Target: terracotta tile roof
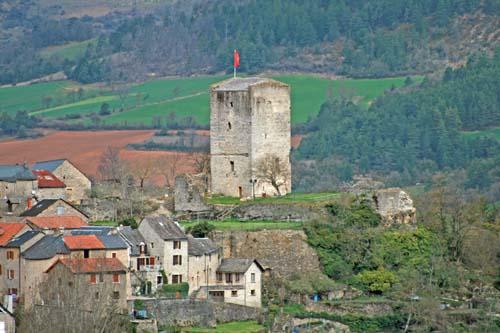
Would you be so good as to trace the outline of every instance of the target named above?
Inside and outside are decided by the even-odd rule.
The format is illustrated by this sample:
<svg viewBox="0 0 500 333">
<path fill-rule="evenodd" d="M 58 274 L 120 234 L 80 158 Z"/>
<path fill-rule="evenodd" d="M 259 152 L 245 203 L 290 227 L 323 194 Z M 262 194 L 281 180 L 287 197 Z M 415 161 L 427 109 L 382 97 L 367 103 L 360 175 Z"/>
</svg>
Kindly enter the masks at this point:
<svg viewBox="0 0 500 333">
<path fill-rule="evenodd" d="M 34 217 L 28 217 L 23 221 L 29 222 L 41 229 L 58 229 L 62 228 L 69 229 L 77 229 L 88 225 L 84 220 L 77 216 L 38 216 Z"/>
<path fill-rule="evenodd" d="M 45 170 L 34 170 L 33 173 L 37 178 L 39 188 L 65 188 L 66 186 L 64 183 L 53 174 L 49 171 Z"/>
<path fill-rule="evenodd" d="M 4 246 L 6 244 L 23 229 L 23 228 L 27 226 L 23 223 L 0 223 L 0 246 Z"/>
<path fill-rule="evenodd" d="M 57 260 L 51 267 L 50 267 L 44 272 L 48 273 L 53 267 L 60 263 L 69 268 L 71 272 L 76 274 L 95 273 L 118 272 L 126 272 L 126 267 L 116 258 L 72 258 L 74 259 L 67 258 Z"/>
<path fill-rule="evenodd" d="M 65 245 L 71 250 L 92 249 L 105 249 L 105 246 L 99 238 L 95 235 L 78 235 L 74 236 L 65 236 L 64 241 Z"/>
</svg>

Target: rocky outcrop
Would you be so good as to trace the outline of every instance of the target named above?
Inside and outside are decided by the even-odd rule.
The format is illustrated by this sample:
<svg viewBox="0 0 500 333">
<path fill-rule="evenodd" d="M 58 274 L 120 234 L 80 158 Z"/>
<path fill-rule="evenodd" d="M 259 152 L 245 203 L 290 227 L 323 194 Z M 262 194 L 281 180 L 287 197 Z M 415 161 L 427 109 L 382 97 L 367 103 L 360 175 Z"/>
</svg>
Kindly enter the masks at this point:
<svg viewBox="0 0 500 333">
<path fill-rule="evenodd" d="M 319 260 L 316 252 L 307 243 L 307 237 L 303 231 L 299 230 L 263 230 L 254 232 L 240 231 L 216 231 L 211 234 L 211 237 L 216 244 L 222 248 L 224 258 L 254 258 L 258 260 L 267 268 L 270 268 L 273 273 L 285 277 L 289 277 L 293 274 L 298 273 L 321 273 Z"/>
<path fill-rule="evenodd" d="M 302 333 L 309 333 L 314 332 L 321 333 L 325 332 L 330 333 L 349 333 L 351 332 L 348 326 L 341 323 L 324 319 L 311 318 L 307 318 L 301 319 L 294 318 L 292 321 L 293 332 Z"/>
<path fill-rule="evenodd" d="M 416 222 L 416 209 L 413 205 L 413 201 L 408 194 L 399 188 L 389 188 L 376 191 L 373 197 L 377 211 L 382 218 L 382 220 L 385 225 L 400 224 L 410 224 Z"/>
</svg>

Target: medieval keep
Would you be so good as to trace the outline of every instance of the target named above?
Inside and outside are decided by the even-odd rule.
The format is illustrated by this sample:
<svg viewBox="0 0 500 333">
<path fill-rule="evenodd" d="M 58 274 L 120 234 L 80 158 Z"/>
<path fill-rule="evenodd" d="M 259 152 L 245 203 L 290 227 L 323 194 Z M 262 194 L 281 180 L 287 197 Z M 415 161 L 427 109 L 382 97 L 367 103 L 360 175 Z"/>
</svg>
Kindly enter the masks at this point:
<svg viewBox="0 0 500 333">
<path fill-rule="evenodd" d="M 272 155 L 282 160 L 287 169 L 280 190 L 281 194 L 285 194 L 291 191 L 290 140 L 290 89 L 288 85 L 271 79 L 255 77 L 247 78 L 233 78 L 214 84 L 211 88 L 210 150 L 211 154 L 211 193 L 244 198 L 255 196 L 276 195 L 277 193 L 270 183 L 257 177 L 256 168 L 258 164 L 265 156 Z"/>
</svg>

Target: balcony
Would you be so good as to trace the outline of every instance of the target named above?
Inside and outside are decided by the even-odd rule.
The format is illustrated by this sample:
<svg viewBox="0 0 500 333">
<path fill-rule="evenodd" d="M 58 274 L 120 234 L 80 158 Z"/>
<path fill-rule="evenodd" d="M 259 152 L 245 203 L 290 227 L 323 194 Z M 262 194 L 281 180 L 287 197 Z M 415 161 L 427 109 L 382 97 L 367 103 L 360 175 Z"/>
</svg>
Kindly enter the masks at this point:
<svg viewBox="0 0 500 333">
<path fill-rule="evenodd" d="M 143 265 L 139 266 L 139 271 L 144 272 L 158 272 L 162 270 L 163 269 L 162 265 L 158 264 L 156 265 Z"/>
</svg>

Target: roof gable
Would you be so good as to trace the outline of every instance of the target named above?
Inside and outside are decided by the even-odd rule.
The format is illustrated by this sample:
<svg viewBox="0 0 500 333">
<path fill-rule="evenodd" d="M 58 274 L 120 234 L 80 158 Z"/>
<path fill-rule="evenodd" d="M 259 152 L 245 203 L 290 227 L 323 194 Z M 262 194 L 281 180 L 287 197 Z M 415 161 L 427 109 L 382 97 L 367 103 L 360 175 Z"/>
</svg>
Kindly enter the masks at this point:
<svg viewBox="0 0 500 333">
<path fill-rule="evenodd" d="M 208 238 L 195 238 L 190 235 L 188 235 L 188 255 L 193 256 L 200 256 L 217 252 L 218 248 L 213 241 Z"/>
<path fill-rule="evenodd" d="M 64 243 L 68 249 L 72 250 L 93 249 L 104 249 L 106 248 L 102 241 L 95 235 L 78 235 L 74 236 L 73 235 L 69 236 L 64 236 Z"/>
<path fill-rule="evenodd" d="M 68 216 L 39 216 L 29 217 L 25 218 L 25 221 L 32 224 L 36 227 L 43 229 L 58 229 L 62 228 L 67 229 L 78 229 L 88 225 L 84 220 L 77 216 Z"/>
<path fill-rule="evenodd" d="M 20 247 L 25 243 L 27 242 L 41 233 L 40 231 L 30 230 L 25 232 L 20 235 L 13 238 L 4 246 L 10 248 L 15 248 Z"/>
<path fill-rule="evenodd" d="M 14 182 L 21 180 L 25 180 L 32 181 L 37 179 L 33 174 L 29 168 L 23 165 L 0 165 L 0 181 Z"/>
<path fill-rule="evenodd" d="M 32 217 L 37 216 L 51 206 L 57 202 L 60 201 L 64 203 L 83 215 L 88 218 L 89 216 L 85 213 L 70 203 L 63 199 L 44 199 L 35 204 L 34 206 L 20 214 L 21 217 L 26 217 L 30 216 Z M 67 215 L 71 215 L 69 214 L 64 214 Z"/>
<path fill-rule="evenodd" d="M 66 161 L 66 159 L 58 159 L 56 160 L 52 160 L 36 162 L 33 166 L 33 169 L 38 170 L 46 170 L 52 172 L 56 169 Z"/>
<path fill-rule="evenodd" d="M 25 259 L 34 260 L 50 259 L 51 258 L 58 254 L 69 254 L 70 252 L 63 241 L 62 235 L 46 235 L 37 242 L 22 253 L 22 255 Z"/>
<path fill-rule="evenodd" d="M 27 227 L 26 224 L 22 223 L 0 223 L 0 246 L 4 246 L 5 245 L 20 232 L 26 227 Z"/>
<path fill-rule="evenodd" d="M 253 259 L 231 258 L 223 259 L 217 270 L 218 272 L 233 273 L 245 273 L 254 262 L 260 270 L 263 271 L 265 270 L 263 268 L 257 260 Z"/>
<path fill-rule="evenodd" d="M 142 219 L 141 226 L 143 223 L 150 226 L 157 235 L 164 240 L 186 240 L 187 236 L 186 235 L 179 225 L 163 216 L 149 216 Z"/>
<path fill-rule="evenodd" d="M 38 186 L 40 188 L 64 188 L 67 186 L 51 172 L 46 170 L 33 170 L 33 175 L 34 173 L 37 178 Z"/>
<path fill-rule="evenodd" d="M 72 273 L 77 274 L 100 273 L 111 273 L 117 272 L 126 273 L 126 267 L 116 258 L 73 258 L 71 259 L 67 258 L 63 258 L 58 260 L 45 271 L 46 274 L 56 266 L 56 265 L 61 264 L 68 268 Z"/>
</svg>

